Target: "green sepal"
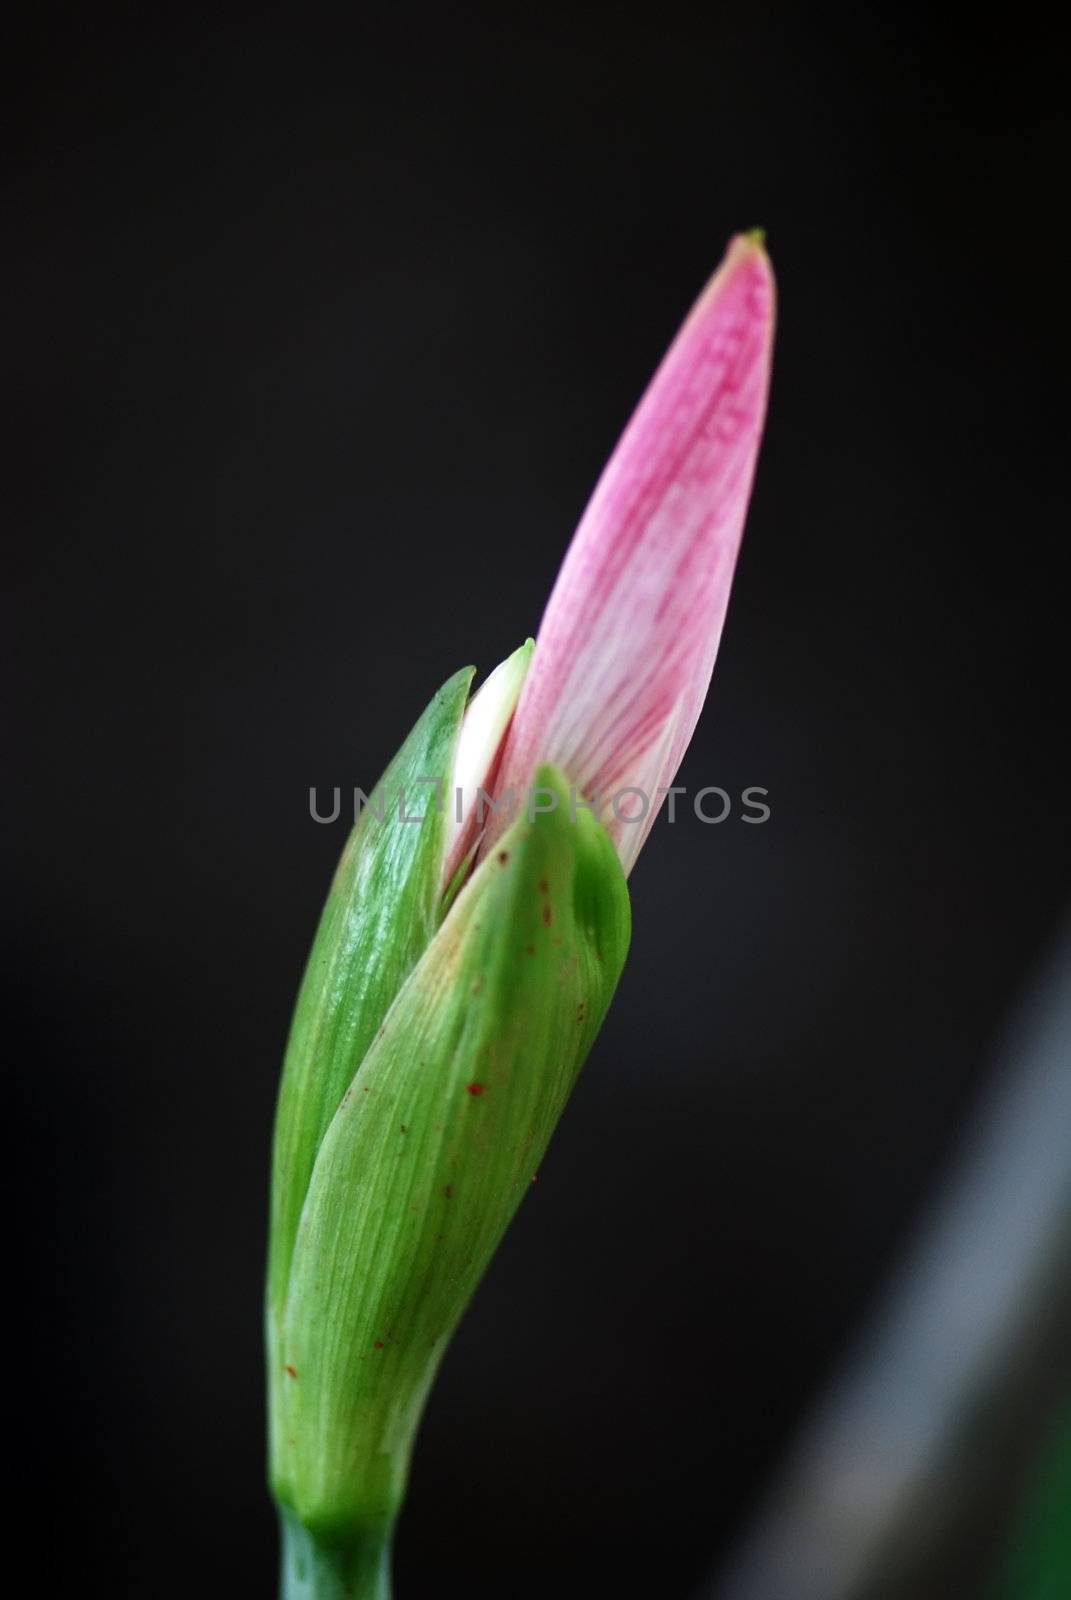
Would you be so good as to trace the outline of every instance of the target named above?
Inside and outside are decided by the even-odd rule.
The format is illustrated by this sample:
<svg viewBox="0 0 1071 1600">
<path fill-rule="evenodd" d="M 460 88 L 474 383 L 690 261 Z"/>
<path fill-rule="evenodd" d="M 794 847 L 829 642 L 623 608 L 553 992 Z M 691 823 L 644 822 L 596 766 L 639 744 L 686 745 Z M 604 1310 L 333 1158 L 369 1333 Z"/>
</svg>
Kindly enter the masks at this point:
<svg viewBox="0 0 1071 1600">
<path fill-rule="evenodd" d="M 420 958 L 438 927 L 445 825 L 440 789 L 448 782 L 474 668 L 466 668 L 453 675 L 436 694 L 378 784 L 349 836 L 329 891 L 299 993 L 285 1058 L 275 1123 L 268 1284 L 269 1360 L 285 1305 L 293 1245 L 317 1151 L 351 1079 L 404 980 Z M 405 816 L 422 815 L 420 822 L 399 820 Z M 440 781 L 439 792 L 427 782 L 430 777 Z"/>
<path fill-rule="evenodd" d="M 535 776 L 540 794 L 554 793 L 556 808 L 516 822 L 472 877 L 394 1003 L 330 1124 L 317 1156 L 293 1256 L 288 1302 L 271 1379 L 273 1414 L 273 1482 L 276 1495 L 318 1539 L 339 1549 L 391 1521 L 402 1499 L 412 1438 L 437 1364 L 507 1224 L 526 1191 L 613 994 L 627 951 L 630 923 L 628 892 L 612 841 L 587 809 L 571 810 L 570 791 L 560 774 L 546 767 Z"/>
</svg>

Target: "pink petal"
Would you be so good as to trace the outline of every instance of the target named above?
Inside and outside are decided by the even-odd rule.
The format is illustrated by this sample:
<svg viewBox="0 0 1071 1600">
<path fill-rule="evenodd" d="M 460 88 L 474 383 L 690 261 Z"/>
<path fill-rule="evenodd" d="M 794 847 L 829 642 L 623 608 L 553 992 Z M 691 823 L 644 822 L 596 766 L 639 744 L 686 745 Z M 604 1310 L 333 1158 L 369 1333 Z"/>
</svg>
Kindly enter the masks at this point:
<svg viewBox="0 0 1071 1600">
<path fill-rule="evenodd" d="M 726 613 L 765 415 L 772 345 L 775 294 L 772 270 L 758 235 L 738 235 L 662 362 L 600 478 L 564 561 L 540 627 L 535 651 L 503 753 L 496 788 L 523 792 L 538 761 L 554 761 L 588 799 L 599 793 L 602 815 L 628 871 L 663 801 L 655 791 L 671 783 L 692 735 L 709 683 Z M 610 804 L 616 793 L 621 816 L 641 805 L 618 792 L 636 786 L 650 799 L 643 821 L 623 822 Z M 484 851 L 503 826 L 500 813 L 488 828 Z"/>
</svg>

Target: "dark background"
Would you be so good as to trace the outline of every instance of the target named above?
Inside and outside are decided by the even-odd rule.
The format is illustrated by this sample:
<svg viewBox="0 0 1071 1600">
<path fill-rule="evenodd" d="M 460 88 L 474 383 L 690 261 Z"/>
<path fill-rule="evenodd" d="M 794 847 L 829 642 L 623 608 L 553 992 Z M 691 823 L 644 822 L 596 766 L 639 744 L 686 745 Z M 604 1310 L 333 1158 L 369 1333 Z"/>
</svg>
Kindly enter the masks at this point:
<svg viewBox="0 0 1071 1600">
<path fill-rule="evenodd" d="M 9 1451 L 28 1494 L 15 1528 L 42 1520 L 47 1593 L 102 1575 L 109 1594 L 270 1594 L 274 1523 L 263 1488 L 260 1305 L 269 1134 L 277 1072 L 297 979 L 344 829 L 310 822 L 309 785 L 370 785 L 440 681 L 470 660 L 486 671 L 534 628 L 573 524 L 632 404 L 732 230 L 763 223 L 779 279 L 781 324 L 767 438 L 715 684 L 680 781 L 770 788 L 770 824 L 657 827 L 633 879 L 636 940 L 617 1003 L 533 1190 L 448 1357 L 421 1436 L 396 1559 L 401 1594 L 525 1599 L 549 1593 L 685 1596 L 728 1546 L 926 1203 L 985 1075 L 993 1043 L 1069 899 L 1063 749 L 1066 313 L 1065 146 L 1056 45 L 1023 19 L 966 26 L 754 6 L 624 13 L 354 7 L 345 23 L 267 7 L 232 22 L 85 8 L 72 18 L 39 10 L 16 58 L 5 162 L 12 612 L 23 736 L 7 784 L 16 809 L 8 1015 L 9 1275 L 19 1287 L 6 1327 Z"/>
</svg>

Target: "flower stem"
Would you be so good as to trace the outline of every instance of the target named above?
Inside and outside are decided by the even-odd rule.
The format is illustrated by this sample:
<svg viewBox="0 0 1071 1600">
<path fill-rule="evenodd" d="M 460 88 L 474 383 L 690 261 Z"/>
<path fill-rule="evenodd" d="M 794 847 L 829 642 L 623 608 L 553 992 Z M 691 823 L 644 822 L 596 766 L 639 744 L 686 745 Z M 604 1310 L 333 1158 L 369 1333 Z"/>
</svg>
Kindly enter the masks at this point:
<svg viewBox="0 0 1071 1600">
<path fill-rule="evenodd" d="M 349 1537 L 326 1539 L 311 1532 L 288 1510 L 281 1511 L 281 1567 L 280 1600 L 391 1600 L 390 1559 L 392 1527 L 389 1523 L 357 1530 Z"/>
</svg>

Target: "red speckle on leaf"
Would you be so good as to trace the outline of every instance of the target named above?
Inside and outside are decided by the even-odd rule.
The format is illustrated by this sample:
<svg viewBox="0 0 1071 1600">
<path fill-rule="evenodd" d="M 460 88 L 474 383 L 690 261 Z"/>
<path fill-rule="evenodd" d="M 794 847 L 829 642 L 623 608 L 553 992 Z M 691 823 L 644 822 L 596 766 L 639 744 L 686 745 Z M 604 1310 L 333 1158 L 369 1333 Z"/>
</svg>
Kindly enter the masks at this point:
<svg viewBox="0 0 1071 1600">
<path fill-rule="evenodd" d="M 297 1375 L 295 1368 L 291 1364 L 286 1364 L 284 1369 L 291 1378 L 296 1379 Z"/>
<path fill-rule="evenodd" d="M 544 924 L 549 925 L 552 920 L 552 909 L 549 903 L 548 903 L 543 906 L 542 919 Z"/>
<path fill-rule="evenodd" d="M 549 886 L 548 881 L 545 877 L 540 879 L 538 885 L 538 889 L 541 894 L 547 894 L 549 891 Z"/>
<path fill-rule="evenodd" d="M 531 1183 L 535 1183 L 538 1178 L 538 1174 L 532 1174 L 530 1180 Z"/>
<path fill-rule="evenodd" d="M 373 1340 L 373 1347 L 376 1349 L 382 1349 L 383 1345 L 382 1341 L 378 1340 Z"/>
<path fill-rule="evenodd" d="M 498 860 L 501 864 L 505 864 L 509 858 L 509 852 L 504 850 L 503 850 L 498 853 Z"/>
<path fill-rule="evenodd" d="M 446 1185 L 443 1191 L 444 1196 L 449 1199 L 453 1197 L 453 1189 L 451 1185 Z"/>
<path fill-rule="evenodd" d="M 465 1086 L 466 1092 L 473 1096 L 477 1096 L 481 1094 L 485 1091 L 486 1085 L 479 1082 L 471 1082 Z"/>
<path fill-rule="evenodd" d="M 533 944 L 527 944 L 525 953 L 529 956 L 533 956 L 535 952 L 535 948 Z"/>
</svg>

